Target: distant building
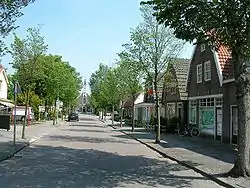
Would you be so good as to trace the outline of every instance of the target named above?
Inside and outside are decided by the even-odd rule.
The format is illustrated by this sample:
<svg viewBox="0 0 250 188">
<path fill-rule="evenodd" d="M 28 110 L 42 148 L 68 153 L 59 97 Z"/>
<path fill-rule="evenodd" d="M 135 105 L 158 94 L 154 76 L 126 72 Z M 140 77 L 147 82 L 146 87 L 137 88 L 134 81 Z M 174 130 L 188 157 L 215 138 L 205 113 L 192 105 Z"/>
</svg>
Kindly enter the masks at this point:
<svg viewBox="0 0 250 188">
<path fill-rule="evenodd" d="M 89 98 L 90 98 L 87 92 L 85 91 L 83 91 L 79 97 L 79 101 L 78 110 L 79 111 L 84 113 L 89 111 L 90 109 L 90 105 Z"/>
</svg>

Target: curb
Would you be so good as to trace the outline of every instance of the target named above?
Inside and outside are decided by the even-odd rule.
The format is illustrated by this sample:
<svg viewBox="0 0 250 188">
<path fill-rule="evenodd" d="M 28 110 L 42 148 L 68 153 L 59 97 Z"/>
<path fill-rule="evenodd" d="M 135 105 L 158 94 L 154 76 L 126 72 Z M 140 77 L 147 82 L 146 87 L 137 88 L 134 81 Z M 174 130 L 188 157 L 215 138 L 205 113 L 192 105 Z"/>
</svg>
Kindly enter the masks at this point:
<svg viewBox="0 0 250 188">
<path fill-rule="evenodd" d="M 49 133 L 53 132 L 52 130 L 51 132 L 45 133 L 40 136 L 36 137 L 32 137 L 26 142 L 24 142 L 22 146 L 19 146 L 21 147 L 17 149 L 13 152 L 6 156 L 1 159 L 0 158 L 0 163 L 6 160 L 10 159 L 16 155 L 18 153 L 27 147 L 28 147 L 39 139 L 49 134 Z M 64 124 L 59 124 L 62 125 Z M 54 127 L 57 128 L 59 127 Z"/>
<path fill-rule="evenodd" d="M 207 173 L 204 171 L 189 164 L 179 160 L 163 152 L 147 143 L 142 141 L 139 139 L 125 132 L 126 131 L 119 130 L 119 131 L 131 138 L 144 145 L 150 149 L 156 152 L 165 158 L 167 158 L 178 163 L 179 164 L 193 170 L 198 173 L 207 178 L 224 187 L 229 188 L 237 188 L 217 178 L 212 175 Z M 111 125 L 107 125 L 114 129 L 118 130 L 116 127 Z"/>
</svg>

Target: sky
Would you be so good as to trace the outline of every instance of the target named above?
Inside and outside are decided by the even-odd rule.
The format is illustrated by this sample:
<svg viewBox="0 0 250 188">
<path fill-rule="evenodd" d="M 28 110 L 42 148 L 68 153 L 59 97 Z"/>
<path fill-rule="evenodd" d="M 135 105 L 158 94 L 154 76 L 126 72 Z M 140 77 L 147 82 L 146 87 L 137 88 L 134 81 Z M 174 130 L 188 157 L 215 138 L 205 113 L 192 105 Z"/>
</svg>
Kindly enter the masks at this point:
<svg viewBox="0 0 250 188">
<path fill-rule="evenodd" d="M 25 37 L 27 29 L 41 25 L 41 34 L 45 39 L 45 43 L 48 44 L 48 49 L 47 53 L 61 55 L 65 61 L 68 61 L 81 75 L 84 78 L 88 81 L 92 73 L 97 70 L 100 63 L 104 63 L 111 66 L 117 57 L 117 53 L 122 50 L 122 44 L 129 42 L 129 35 L 130 29 L 136 27 L 142 20 L 140 16 L 140 0 L 36 0 L 35 3 L 31 4 L 21 11 L 25 14 L 18 19 L 16 23 L 19 27 L 15 32 L 19 37 Z M 9 64 L 11 61 L 11 56 L 6 56 L 2 58 L 2 63 L 7 69 L 9 73 L 14 72 Z M 182 52 L 181 57 L 190 58 L 192 51 L 192 47 L 189 43 Z M 13 36 L 11 33 L 5 40 L 7 46 L 11 44 L 13 40 Z M 89 92 L 89 88 L 87 85 L 87 89 Z"/>
</svg>

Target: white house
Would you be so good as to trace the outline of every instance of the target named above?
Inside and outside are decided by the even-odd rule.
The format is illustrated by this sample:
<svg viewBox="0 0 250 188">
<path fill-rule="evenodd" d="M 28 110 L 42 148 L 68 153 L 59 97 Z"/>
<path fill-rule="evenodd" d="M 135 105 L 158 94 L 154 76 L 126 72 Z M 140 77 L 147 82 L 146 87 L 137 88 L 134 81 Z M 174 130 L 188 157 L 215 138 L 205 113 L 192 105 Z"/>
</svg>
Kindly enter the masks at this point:
<svg viewBox="0 0 250 188">
<path fill-rule="evenodd" d="M 3 66 L 0 63 L 0 107 L 13 107 L 12 101 L 11 101 L 7 99 L 8 89 L 8 80 L 6 72 Z"/>
<path fill-rule="evenodd" d="M 3 99 L 7 99 L 8 87 L 8 80 L 7 75 L 3 66 L 0 64 L 0 98 Z"/>
</svg>

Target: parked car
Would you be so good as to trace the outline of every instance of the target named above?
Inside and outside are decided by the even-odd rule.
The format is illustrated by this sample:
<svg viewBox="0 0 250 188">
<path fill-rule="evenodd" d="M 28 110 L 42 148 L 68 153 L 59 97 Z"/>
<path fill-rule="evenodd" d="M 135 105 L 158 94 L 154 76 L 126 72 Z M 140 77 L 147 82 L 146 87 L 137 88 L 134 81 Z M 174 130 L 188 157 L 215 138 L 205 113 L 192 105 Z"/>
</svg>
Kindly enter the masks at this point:
<svg viewBox="0 0 250 188">
<path fill-rule="evenodd" d="M 78 121 L 79 121 L 79 115 L 78 114 L 74 112 L 75 113 L 70 113 L 68 117 L 68 121 L 73 121 L 71 120 Z"/>
</svg>

